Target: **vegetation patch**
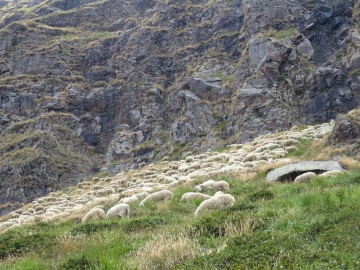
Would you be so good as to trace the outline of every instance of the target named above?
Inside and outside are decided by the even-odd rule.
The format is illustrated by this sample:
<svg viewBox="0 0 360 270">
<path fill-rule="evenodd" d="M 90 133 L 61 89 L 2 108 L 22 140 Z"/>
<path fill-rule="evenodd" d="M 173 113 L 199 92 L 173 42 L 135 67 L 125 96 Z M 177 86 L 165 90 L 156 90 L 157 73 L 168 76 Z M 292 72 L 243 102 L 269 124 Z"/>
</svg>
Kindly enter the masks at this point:
<svg viewBox="0 0 360 270">
<path fill-rule="evenodd" d="M 35 250 L 39 248 L 45 248 L 53 245 L 57 242 L 56 237 L 45 232 L 32 234 L 27 234 L 15 232 L 16 233 L 10 232 L 0 235 L 0 260 L 8 256 L 12 256 L 26 253 Z"/>
</svg>

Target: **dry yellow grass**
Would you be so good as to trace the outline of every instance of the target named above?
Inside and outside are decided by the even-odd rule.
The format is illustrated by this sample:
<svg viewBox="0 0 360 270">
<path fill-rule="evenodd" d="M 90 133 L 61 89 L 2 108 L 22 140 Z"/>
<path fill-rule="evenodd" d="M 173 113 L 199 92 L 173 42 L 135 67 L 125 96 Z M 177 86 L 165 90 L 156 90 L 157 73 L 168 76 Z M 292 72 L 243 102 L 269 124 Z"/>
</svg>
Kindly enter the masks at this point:
<svg viewBox="0 0 360 270">
<path fill-rule="evenodd" d="M 57 247 L 56 246 L 56 250 L 53 251 L 55 256 L 59 256 L 59 254 L 62 254 L 63 258 L 65 256 L 69 256 L 74 252 L 80 250 L 84 244 L 83 241 L 85 241 L 81 239 L 77 236 L 73 236 L 70 234 L 65 234 L 60 241 Z"/>
<path fill-rule="evenodd" d="M 347 149 L 346 145 L 341 147 L 336 148 L 330 147 L 324 147 L 321 149 L 319 149 L 317 156 L 316 154 L 316 159 L 319 160 L 327 160 L 331 159 L 336 155 L 340 154 L 346 151 Z"/>
<path fill-rule="evenodd" d="M 141 248 L 137 251 L 131 255 L 130 266 L 140 269 L 171 269 L 178 263 L 188 258 L 194 257 L 199 254 L 200 250 L 197 244 L 191 239 L 186 235 L 181 233 L 176 235 L 168 234 L 160 234 L 154 237 Z"/>
<path fill-rule="evenodd" d="M 253 232 L 256 226 L 256 221 L 254 217 L 253 216 L 249 216 L 238 222 L 230 221 L 225 224 L 225 236 L 228 237 L 232 237 L 240 235 L 249 234 Z"/>
<path fill-rule="evenodd" d="M 360 164 L 359 160 L 357 160 L 351 157 L 346 156 L 342 156 L 339 162 L 345 169 L 350 170 L 360 169 Z"/>
</svg>

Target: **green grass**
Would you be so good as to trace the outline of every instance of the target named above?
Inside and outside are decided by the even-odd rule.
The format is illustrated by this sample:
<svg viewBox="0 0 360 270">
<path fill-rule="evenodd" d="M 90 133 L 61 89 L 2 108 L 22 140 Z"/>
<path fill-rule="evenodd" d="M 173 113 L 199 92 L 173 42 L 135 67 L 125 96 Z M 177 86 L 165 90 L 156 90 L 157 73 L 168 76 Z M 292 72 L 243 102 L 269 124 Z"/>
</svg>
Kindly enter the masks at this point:
<svg viewBox="0 0 360 270">
<path fill-rule="evenodd" d="M 174 190 L 174 200 L 158 204 L 151 204 L 141 207 L 136 204 L 131 205 L 132 212 L 130 219 L 115 219 L 96 221 L 86 224 L 67 222 L 56 224 L 40 223 L 36 225 L 23 227 L 0 235 L 0 269 L 136 269 L 136 261 L 144 258 L 140 256 L 142 248 L 149 244 L 155 244 L 158 237 L 164 240 L 164 235 L 173 235 L 173 238 L 166 238 L 170 250 L 172 241 L 178 242 L 176 235 L 186 235 L 188 245 L 196 247 L 193 256 L 180 256 L 171 264 L 166 263 L 164 256 L 152 257 L 146 262 L 148 269 L 154 269 L 161 264 L 164 269 L 358 269 L 360 262 L 359 246 L 360 236 L 360 170 L 333 177 L 317 178 L 310 183 L 296 185 L 289 183 L 268 183 L 264 181 L 265 173 L 260 171 L 253 181 L 239 182 L 237 175 L 219 175 L 213 180 L 228 180 L 230 187 L 230 192 L 236 199 L 236 204 L 231 208 L 209 212 L 195 218 L 193 213 L 201 201 L 179 202 L 183 193 L 191 191 L 196 184 L 182 186 Z M 181 254 L 186 247 L 174 250 L 175 254 Z"/>
<path fill-rule="evenodd" d="M 299 30 L 296 29 L 298 28 L 292 27 L 291 28 L 283 30 L 278 31 L 275 33 L 274 34 L 274 38 L 280 40 L 278 39 L 288 38 L 292 37 L 294 34 L 295 33 Z"/>
</svg>

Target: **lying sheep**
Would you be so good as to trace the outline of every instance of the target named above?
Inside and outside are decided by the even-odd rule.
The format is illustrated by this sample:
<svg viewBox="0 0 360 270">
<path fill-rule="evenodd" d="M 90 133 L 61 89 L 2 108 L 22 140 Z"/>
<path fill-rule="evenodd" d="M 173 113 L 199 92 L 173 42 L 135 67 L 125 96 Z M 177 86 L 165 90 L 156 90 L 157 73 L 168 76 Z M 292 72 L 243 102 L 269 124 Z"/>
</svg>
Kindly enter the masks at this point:
<svg viewBox="0 0 360 270">
<path fill-rule="evenodd" d="M 157 192 L 156 192 L 149 195 L 142 201 L 141 201 L 139 205 L 142 206 L 146 203 L 152 201 L 158 202 L 160 201 L 172 199 L 173 195 L 173 193 L 169 190 L 162 190 Z"/>
<path fill-rule="evenodd" d="M 184 202 L 182 201 L 189 201 L 197 199 L 208 199 L 212 197 L 206 194 L 195 192 L 188 192 L 184 194 L 183 195 L 180 200 L 180 201 Z"/>
<path fill-rule="evenodd" d="M 110 208 L 106 214 L 106 218 L 115 217 L 121 217 L 119 218 L 125 217 L 129 217 L 130 213 L 130 209 L 129 205 L 124 203 L 120 203 L 120 204 L 114 206 Z"/>
<path fill-rule="evenodd" d="M 210 190 L 214 190 L 218 191 L 223 190 L 221 191 L 228 190 L 229 188 L 229 184 L 225 181 L 219 181 L 209 180 L 195 187 L 195 190 L 198 192 Z"/>
<path fill-rule="evenodd" d="M 91 220 L 104 219 L 105 219 L 105 212 L 101 209 L 97 207 L 96 207 L 92 209 L 84 216 L 83 220 L 82 218 L 82 223 L 85 223 Z"/>
<path fill-rule="evenodd" d="M 306 172 L 308 173 L 304 173 L 296 177 L 294 181 L 295 184 L 300 183 L 307 182 L 311 180 L 313 178 L 317 176 L 314 172 Z"/>
<path fill-rule="evenodd" d="M 344 172 L 343 171 L 337 170 L 330 170 L 332 171 L 327 171 L 319 175 L 320 176 L 333 176 L 331 177 L 336 176 L 340 174 Z"/>
<path fill-rule="evenodd" d="M 197 216 L 205 211 L 215 209 L 221 209 L 233 206 L 235 203 L 235 199 L 232 195 L 228 194 L 218 193 L 212 197 L 204 201 L 199 205 L 194 214 L 196 216 Z"/>
</svg>

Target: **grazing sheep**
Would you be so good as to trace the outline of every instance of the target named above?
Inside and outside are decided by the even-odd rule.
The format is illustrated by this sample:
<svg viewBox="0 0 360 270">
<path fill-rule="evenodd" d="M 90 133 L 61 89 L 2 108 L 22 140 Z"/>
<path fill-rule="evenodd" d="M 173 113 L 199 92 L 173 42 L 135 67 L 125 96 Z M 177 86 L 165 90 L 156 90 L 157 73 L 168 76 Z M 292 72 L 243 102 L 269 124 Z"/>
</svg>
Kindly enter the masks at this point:
<svg viewBox="0 0 360 270">
<path fill-rule="evenodd" d="M 249 154 L 241 161 L 244 162 L 257 160 L 257 156 L 254 154 Z"/>
<path fill-rule="evenodd" d="M 215 209 L 221 209 L 233 206 L 235 203 L 235 199 L 232 195 L 228 194 L 223 194 L 219 193 L 217 194 L 216 194 L 212 197 L 204 201 L 199 205 L 194 214 L 196 216 L 197 216 L 205 211 Z"/>
<path fill-rule="evenodd" d="M 302 174 L 296 177 L 294 181 L 295 185 L 297 183 L 301 183 L 310 181 L 313 178 L 317 176 L 315 173 L 311 172 L 307 172 L 307 173 Z"/>
<path fill-rule="evenodd" d="M 180 201 L 184 202 L 182 201 L 189 201 L 197 199 L 208 199 L 212 197 L 206 194 L 195 192 L 188 192 L 184 194 L 183 195 L 180 200 Z"/>
<path fill-rule="evenodd" d="M 180 166 L 178 170 L 179 170 L 179 172 L 183 173 L 184 172 L 188 172 L 186 171 L 190 170 L 191 167 L 187 165 L 184 165 Z"/>
<path fill-rule="evenodd" d="M 288 146 L 292 146 L 298 144 L 300 144 L 300 142 L 296 140 L 292 139 L 288 139 L 284 141 L 283 140 L 283 145 L 284 147 Z"/>
<path fill-rule="evenodd" d="M 70 214 L 66 212 L 62 212 L 64 213 L 60 213 L 53 216 L 49 219 L 49 221 L 54 222 L 58 222 L 69 216 Z"/>
<path fill-rule="evenodd" d="M 209 180 L 195 187 L 195 190 L 198 192 L 210 190 L 214 190 L 219 191 L 228 190 L 229 188 L 229 184 L 225 181 L 219 181 Z"/>
<path fill-rule="evenodd" d="M 318 139 L 322 139 L 324 136 L 324 134 L 319 132 L 318 132 L 314 134 L 314 137 Z"/>
<path fill-rule="evenodd" d="M 138 198 L 139 199 L 143 199 L 149 195 L 149 193 L 145 191 L 132 195 Z"/>
<path fill-rule="evenodd" d="M 105 219 L 105 212 L 101 209 L 97 207 L 96 207 L 92 209 L 83 217 L 82 223 L 85 223 L 91 220 L 104 219 Z"/>
<path fill-rule="evenodd" d="M 120 204 L 114 206 L 110 208 L 106 214 L 106 218 L 117 217 L 121 217 L 119 218 L 125 217 L 129 217 L 130 213 L 130 209 L 129 205 L 124 203 L 120 203 Z"/>
<path fill-rule="evenodd" d="M 120 201 L 120 203 L 124 203 L 129 204 L 137 201 L 140 199 L 135 195 L 131 195 L 133 196 L 122 198 Z"/>
<path fill-rule="evenodd" d="M 142 206 L 146 203 L 152 201 L 160 202 L 158 201 L 160 201 L 172 199 L 173 195 L 173 193 L 169 190 L 163 190 L 156 192 L 149 195 L 142 201 L 141 201 L 139 205 Z"/>
<path fill-rule="evenodd" d="M 176 180 L 167 185 L 166 189 L 170 189 L 185 183 L 186 181 L 186 179 L 182 178 L 178 180 Z"/>
<path fill-rule="evenodd" d="M 1 223 L 0 224 L 0 232 L 1 232 L 10 227 L 18 223 L 14 222 L 3 222 Z"/>
<path fill-rule="evenodd" d="M 123 187 L 118 187 L 120 188 L 117 188 L 116 192 L 119 193 L 121 193 L 125 191 L 127 189 Z"/>
<path fill-rule="evenodd" d="M 298 151 L 299 149 L 295 146 L 289 146 L 284 148 L 285 150 L 285 151 L 289 152 L 294 151 Z"/>
<path fill-rule="evenodd" d="M 20 216 L 21 215 L 17 213 L 13 213 L 9 216 L 12 218 L 19 218 Z"/>
<path fill-rule="evenodd" d="M 101 185 L 94 185 L 93 188 L 93 190 L 99 190 L 103 188 Z"/>
</svg>

